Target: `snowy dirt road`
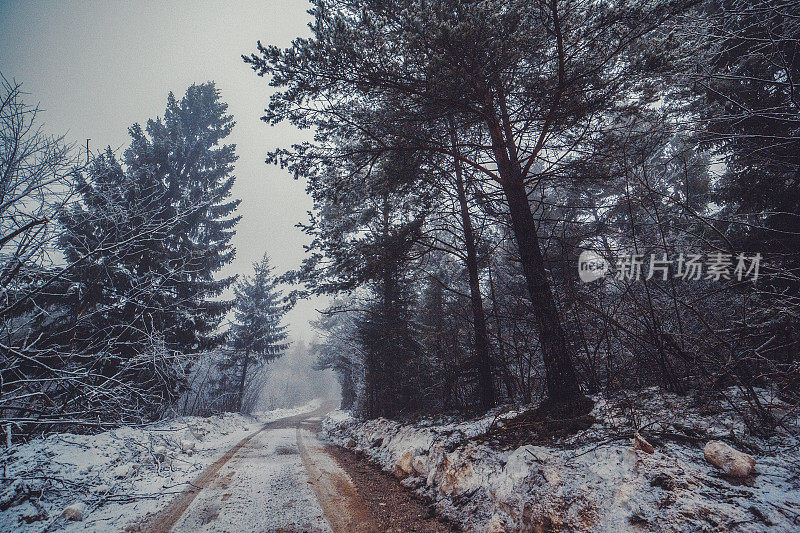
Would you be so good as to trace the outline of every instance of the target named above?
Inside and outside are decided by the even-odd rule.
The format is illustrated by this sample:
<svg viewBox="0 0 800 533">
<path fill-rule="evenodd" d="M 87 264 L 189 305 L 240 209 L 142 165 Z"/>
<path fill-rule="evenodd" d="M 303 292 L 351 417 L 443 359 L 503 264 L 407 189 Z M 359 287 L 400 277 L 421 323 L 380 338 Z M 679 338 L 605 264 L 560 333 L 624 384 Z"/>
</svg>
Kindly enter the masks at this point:
<svg viewBox="0 0 800 533">
<path fill-rule="evenodd" d="M 122 427 L 91 435 L 60 433 L 14 447 L 0 460 L 6 484 L 0 484 L 0 532 L 43 533 L 62 531 L 71 533 L 220 531 L 277 533 L 298 532 L 452 532 L 450 525 L 439 521 L 430 504 L 403 487 L 396 476 L 381 470 L 350 450 L 321 443 L 317 436 L 323 416 L 335 406 L 314 401 L 304 406 L 256 413 L 253 417 L 233 414 L 169 419 L 138 428 Z"/>
<path fill-rule="evenodd" d="M 204 470 L 188 490 L 179 495 L 163 510 L 147 519 L 133 530 L 153 532 L 187 532 L 203 531 L 226 532 L 256 531 L 289 532 L 352 532 L 381 530 L 372 521 L 368 506 L 355 489 L 350 478 L 327 452 L 315 435 L 321 417 L 335 407 L 327 403 L 315 411 L 271 422 L 242 440 L 218 460 Z"/>
</svg>

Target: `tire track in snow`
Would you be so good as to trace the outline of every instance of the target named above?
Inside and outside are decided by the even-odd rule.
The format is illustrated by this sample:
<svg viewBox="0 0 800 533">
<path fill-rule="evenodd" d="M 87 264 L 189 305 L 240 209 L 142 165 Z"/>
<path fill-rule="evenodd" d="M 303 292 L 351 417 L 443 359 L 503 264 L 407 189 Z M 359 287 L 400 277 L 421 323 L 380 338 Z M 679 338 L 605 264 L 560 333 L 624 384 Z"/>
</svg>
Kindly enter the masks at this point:
<svg viewBox="0 0 800 533">
<path fill-rule="evenodd" d="M 147 517 L 141 523 L 125 528 L 129 531 L 152 533 L 163 533 L 171 531 L 184 516 L 187 510 L 204 489 L 209 489 L 216 482 L 220 481 L 220 472 L 229 462 L 239 452 L 265 431 L 293 428 L 303 421 L 309 418 L 323 416 L 336 406 L 326 403 L 314 411 L 281 419 L 267 423 L 261 428 L 244 438 L 208 467 L 192 482 L 190 487 L 176 497 L 162 510 Z M 205 509 L 201 511 L 204 515 L 203 522 L 214 520 L 218 519 L 221 509 L 209 514 Z M 224 495 L 222 499 L 226 500 L 230 495 Z"/>
</svg>

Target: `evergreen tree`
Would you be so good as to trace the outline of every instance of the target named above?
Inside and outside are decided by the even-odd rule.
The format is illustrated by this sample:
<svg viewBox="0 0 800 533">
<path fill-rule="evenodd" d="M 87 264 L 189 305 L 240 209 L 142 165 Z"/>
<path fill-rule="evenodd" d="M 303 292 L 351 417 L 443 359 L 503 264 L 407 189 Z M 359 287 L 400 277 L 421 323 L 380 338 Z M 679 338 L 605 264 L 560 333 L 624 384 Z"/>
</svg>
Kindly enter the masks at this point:
<svg viewBox="0 0 800 533">
<path fill-rule="evenodd" d="M 334 300 L 328 310 L 322 312 L 320 317 L 310 324 L 322 335 L 322 339 L 311 346 L 317 358 L 316 367 L 320 369 L 331 369 L 335 371 L 339 382 L 341 393 L 341 409 L 362 410 L 358 403 L 363 397 L 364 388 L 365 358 L 361 345 L 352 341 L 356 338 L 360 317 L 355 313 L 341 312 L 343 308 L 353 307 L 356 303 L 352 295 L 342 300 Z"/>
<path fill-rule="evenodd" d="M 264 120 L 274 124 L 286 119 L 304 127 L 317 126 L 317 145 L 307 144 L 273 155 L 299 173 L 306 173 L 315 158 L 341 159 L 390 151 L 406 156 L 410 147 L 450 155 L 494 180 L 506 204 L 513 235 L 538 329 L 549 399 L 558 412 L 572 413 L 588 409 L 591 403 L 581 392 L 574 364 L 574 347 L 567 337 L 542 250 L 542 241 L 528 195 L 530 186 L 546 178 L 540 168 L 561 168 L 582 155 L 575 148 L 587 138 L 599 137 L 597 116 L 608 111 L 638 89 L 636 76 L 629 76 L 638 66 L 628 56 L 633 44 L 684 7 L 681 1 L 653 4 L 647 1 L 597 5 L 555 0 L 551 2 L 415 2 L 404 0 L 357 5 L 325 0 L 314 1 L 313 39 L 299 39 L 287 50 L 259 45 L 259 53 L 244 58 L 261 75 L 271 75 L 271 84 L 282 89 L 273 94 Z M 450 143 L 417 135 L 419 129 L 446 131 L 450 119 L 478 128 L 483 138 L 474 157 L 454 151 Z M 334 144 L 336 132 L 352 132 L 354 123 L 370 142 L 357 152 L 349 143 L 338 152 Z M 388 117 L 367 111 L 383 107 L 397 111 Z M 487 379 L 484 404 L 492 404 L 493 395 Z"/>
<path fill-rule="evenodd" d="M 231 340 L 232 355 L 219 366 L 226 372 L 238 366 L 237 382 L 231 384 L 236 386 L 236 409 L 241 410 L 247 376 L 254 363 L 264 364 L 281 356 L 289 346 L 285 341 L 287 337 L 286 326 L 280 323 L 288 309 L 282 302 L 281 294 L 277 287 L 278 282 L 273 273 L 266 253 L 262 260 L 254 265 L 254 273 L 252 277 L 245 277 L 235 285 L 234 323 L 231 329 Z"/>
<path fill-rule="evenodd" d="M 58 318 L 49 322 L 53 342 L 81 355 L 99 376 L 132 385 L 150 398 L 138 398 L 142 410 L 152 415 L 178 394 L 183 374 L 180 353 L 164 343 L 165 332 L 180 319 L 181 307 L 166 289 L 181 272 L 168 270 L 166 244 L 176 225 L 177 219 L 160 217 L 166 197 L 166 189 L 148 173 L 135 174 L 127 173 L 109 149 L 93 160 L 86 174 L 77 178 L 77 190 L 81 199 L 59 217 L 64 230 L 59 241 L 69 267 L 63 275 L 66 290 L 51 295 L 49 304 L 64 311 L 54 314 Z M 152 355 L 157 349 L 166 356 L 160 362 Z"/>
<path fill-rule="evenodd" d="M 411 283 L 411 273 L 419 258 L 418 246 L 430 203 L 429 191 L 416 183 L 421 164 L 412 152 L 404 155 L 388 154 L 378 160 L 367 155 L 347 162 L 338 169 L 323 168 L 308 187 L 315 203 L 315 215 L 305 229 L 314 238 L 310 248 L 314 253 L 304 263 L 301 275 L 309 287 L 319 293 L 328 294 L 368 287 L 369 294 L 354 340 L 362 347 L 364 358 L 364 412 L 371 417 L 395 415 L 402 411 L 417 410 L 422 407 L 424 390 L 419 384 L 426 373 L 421 360 L 422 353 L 415 338 L 417 333 L 411 312 L 415 297 Z"/>
<path fill-rule="evenodd" d="M 758 286 L 757 311 L 737 325 L 736 336 L 750 347 L 751 361 L 737 363 L 738 378 L 749 383 L 764 378 L 764 360 L 774 364 L 774 375 L 795 376 L 782 386 L 784 391 L 797 390 L 797 367 L 799 363 L 800 331 L 797 318 L 800 301 L 800 126 L 800 99 L 797 92 L 800 78 L 800 0 L 710 0 L 701 4 L 701 20 L 707 31 L 687 41 L 702 53 L 691 55 L 690 63 L 695 69 L 692 86 L 702 97 L 696 100 L 694 109 L 702 118 L 701 141 L 713 149 L 723 163 L 721 176 L 712 184 L 725 238 L 725 247 L 746 251 L 748 255 L 763 254 Z M 689 25 L 684 31 L 690 35 Z"/>
<path fill-rule="evenodd" d="M 190 86 L 180 102 L 170 92 L 164 118 L 148 121 L 146 130 L 135 124 L 130 130 L 132 142 L 125 154 L 126 168 L 138 182 L 155 181 L 164 189 L 159 219 L 175 221 L 170 233 L 158 247 L 161 253 L 148 256 L 149 268 L 167 268 L 164 287 L 182 313 L 165 331 L 167 344 L 182 350 L 193 351 L 213 346 L 221 340 L 215 332 L 224 316 L 231 308 L 232 302 L 215 299 L 235 281 L 234 276 L 214 280 L 214 274 L 233 260 L 235 251 L 230 243 L 240 216 L 231 216 L 241 200 L 229 200 L 235 177 L 231 176 L 236 158 L 234 145 L 221 143 L 230 133 L 234 125 L 233 117 L 226 114 L 227 105 L 220 100 L 218 91 L 213 82 Z"/>
<path fill-rule="evenodd" d="M 191 86 L 180 103 L 170 93 L 164 118 L 149 121 L 145 130 L 137 123 L 129 129 L 132 140 L 121 164 L 110 149 L 95 158 L 84 175 L 77 177 L 76 189 L 80 199 L 59 217 L 64 231 L 58 240 L 69 267 L 62 277 L 68 280 L 69 290 L 52 298 L 70 311 L 58 314 L 57 341 L 76 353 L 105 355 L 92 361 L 100 375 L 128 382 L 154 394 L 151 406 L 156 409 L 180 392 L 186 354 L 210 347 L 222 340 L 215 331 L 233 302 L 214 300 L 235 278 L 214 279 L 214 274 L 234 257 L 230 243 L 238 217 L 230 216 L 240 201 L 228 201 L 233 181 L 234 146 L 219 144 L 231 131 L 233 122 L 212 83 Z M 157 368 L 146 362 L 155 349 L 165 356 Z"/>
<path fill-rule="evenodd" d="M 718 150 L 725 163 L 723 179 L 717 182 L 718 201 L 734 223 L 730 227 L 729 238 L 742 248 L 754 252 L 769 251 L 771 267 L 785 267 L 790 273 L 773 277 L 770 281 L 782 288 L 788 286 L 795 295 L 800 291 L 800 284 L 792 280 L 800 270 L 800 189 L 797 184 L 800 173 L 800 103 L 796 91 L 800 78 L 800 23 L 797 16 L 800 4 L 797 0 L 769 0 L 755 4 L 746 0 L 714 0 L 703 5 L 710 37 L 695 43 L 705 53 L 692 56 L 701 75 L 694 77 L 695 85 L 704 97 L 696 102 L 696 109 L 705 120 L 704 141 Z"/>
</svg>

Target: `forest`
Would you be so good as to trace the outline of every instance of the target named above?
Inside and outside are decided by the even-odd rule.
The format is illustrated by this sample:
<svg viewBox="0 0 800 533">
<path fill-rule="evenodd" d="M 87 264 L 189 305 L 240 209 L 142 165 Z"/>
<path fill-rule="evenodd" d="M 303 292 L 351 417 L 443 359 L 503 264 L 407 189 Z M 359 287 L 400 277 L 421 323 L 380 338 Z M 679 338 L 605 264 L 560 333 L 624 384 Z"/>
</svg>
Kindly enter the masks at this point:
<svg viewBox="0 0 800 533">
<path fill-rule="evenodd" d="M 800 518 L 800 0 L 321 0 L 251 3 L 84 4 L 0 5 L 0 455 L 0 531 L 483 531 L 798 531 Z M 3 37 L 6 18 L 31 22 L 32 40 Z M 47 119 L 75 121 L 75 131 L 58 133 Z M 73 70 L 82 80 L 81 91 L 70 91 Z M 39 88 L 55 112 L 36 102 Z M 112 129 L 127 133 L 121 146 Z"/>
<path fill-rule="evenodd" d="M 130 143 L 120 158 L 110 147 L 97 154 L 85 153 L 46 133 L 37 122 L 38 108 L 25 103 L 21 84 L 2 78 L 2 237 L 2 364 L 0 368 L 0 420 L 5 427 L 7 446 L 13 438 L 66 430 L 95 431 L 125 423 L 139 424 L 179 412 L 198 413 L 242 410 L 246 385 L 255 374 L 252 370 L 281 355 L 287 349 L 285 325 L 280 323 L 287 310 L 267 256 L 255 265 L 253 276 L 216 278 L 215 274 L 235 256 L 230 242 L 240 217 L 233 214 L 240 201 L 231 199 L 235 146 L 222 143 L 235 125 L 212 82 L 191 86 L 180 101 L 170 92 L 163 117 L 129 127 Z M 234 299 L 220 299 L 223 290 L 233 287 Z M 227 330 L 225 318 L 230 311 L 233 315 Z"/>
<path fill-rule="evenodd" d="M 43 132 L 19 84 L 4 78 L 2 101 L 2 269 L 0 423 L 23 436 L 75 426 L 87 430 L 113 422 L 154 420 L 176 405 L 195 413 L 242 408 L 248 369 L 275 358 L 288 348 L 282 318 L 293 302 L 313 294 L 331 297 L 317 321 L 316 367 L 336 370 L 345 406 L 368 418 L 483 412 L 498 405 L 542 402 L 542 416 L 574 417 L 591 410 L 591 396 L 656 386 L 667 392 L 742 390 L 751 427 L 770 430 L 783 422 L 760 403 L 756 388 L 771 389 L 797 406 L 800 376 L 798 306 L 800 251 L 800 110 L 798 102 L 800 7 L 794 0 L 629 2 L 613 4 L 574 1 L 352 2 L 314 1 L 310 37 L 297 39 L 286 49 L 260 43 L 242 59 L 273 88 L 262 120 L 273 125 L 283 122 L 314 132 L 309 142 L 274 148 L 265 158 L 306 183 L 314 208 L 300 225 L 310 240 L 305 261 L 289 273 L 274 273 L 266 256 L 244 280 L 215 275 L 236 253 L 229 242 L 239 220 L 231 193 L 236 147 L 223 142 L 235 124 L 213 83 L 193 85 L 180 100 L 170 93 L 163 117 L 131 126 L 128 148 L 90 153 Z M 214 367 L 214 382 L 193 390 L 198 370 Z M 236 283 L 235 299 L 218 298 Z M 234 306 L 233 327 L 222 327 Z"/>
<path fill-rule="evenodd" d="M 798 294 L 800 187 L 798 80 L 800 73 L 800 4 L 794 1 L 640 1 L 636 2 L 504 1 L 475 2 L 314 2 L 310 38 L 299 38 L 287 49 L 261 44 L 243 59 L 275 89 L 262 119 L 270 125 L 285 122 L 314 131 L 313 141 L 276 148 L 267 158 L 306 182 L 315 207 L 302 227 L 313 238 L 306 261 L 287 277 L 305 285 L 293 297 L 314 293 L 335 296 L 317 324 L 324 337 L 318 347 L 321 363 L 338 371 L 344 405 L 367 417 L 411 418 L 421 413 L 483 412 L 499 404 L 524 404 L 543 399 L 540 416 L 575 417 L 591 410 L 590 396 L 656 387 L 668 393 L 743 391 L 744 402 L 736 403 L 754 429 L 773 430 L 783 419 L 761 404 L 756 388 L 770 389 L 792 405 L 798 405 Z M 590 259 L 592 270 L 579 270 L 579 257 Z"/>
<path fill-rule="evenodd" d="M 1 419 L 28 432 L 67 423 L 90 426 L 111 418 L 151 419 L 183 394 L 197 353 L 223 344 L 268 358 L 280 352 L 283 338 L 278 322 L 265 340 L 256 339 L 292 300 L 315 292 L 335 298 L 317 322 L 319 365 L 337 370 L 345 404 L 369 417 L 457 411 L 472 412 L 545 397 L 552 413 L 580 414 L 592 406 L 586 395 L 657 385 L 667 391 L 742 387 L 755 425 L 781 424 L 759 402 L 753 387 L 775 387 L 787 401 L 798 404 L 798 288 L 800 146 L 798 142 L 798 5 L 791 1 L 641 1 L 612 5 L 555 0 L 548 2 L 315 2 L 311 38 L 298 39 L 287 49 L 264 45 L 243 59 L 275 89 L 262 120 L 272 125 L 283 121 L 314 130 L 313 141 L 274 149 L 266 158 L 306 182 L 315 207 L 302 226 L 312 241 L 301 267 L 276 279 L 265 261 L 237 292 L 237 324 L 226 340 L 217 327 L 235 302 L 214 299 L 235 280 L 213 276 L 231 258 L 238 200 L 230 200 L 235 148 L 222 143 L 234 124 L 212 83 L 191 87 L 180 101 L 170 94 L 163 117 L 130 128 L 131 143 L 121 157 L 110 150 L 86 157 L 36 128 L 36 109 L 25 104 L 19 86 L 5 80 L 2 105 L 3 259 Z M 249 356 L 222 356 L 220 386 L 240 391 L 228 407 L 239 407 Z M 588 250 L 605 270 L 588 284 L 579 277 L 578 256 Z M 277 281 L 301 283 L 286 300 L 274 293 Z"/>
</svg>

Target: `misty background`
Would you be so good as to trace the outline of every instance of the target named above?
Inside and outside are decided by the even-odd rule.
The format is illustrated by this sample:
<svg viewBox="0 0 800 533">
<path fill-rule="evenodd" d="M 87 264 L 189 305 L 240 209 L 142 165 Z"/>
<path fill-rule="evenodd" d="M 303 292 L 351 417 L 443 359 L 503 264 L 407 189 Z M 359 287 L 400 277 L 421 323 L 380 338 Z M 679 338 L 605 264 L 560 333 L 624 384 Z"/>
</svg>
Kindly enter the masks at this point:
<svg viewBox="0 0 800 533">
<path fill-rule="evenodd" d="M 48 134 L 61 135 L 85 152 L 87 138 L 93 154 L 109 146 L 120 154 L 129 142 L 128 127 L 162 114 L 170 90 L 180 99 L 190 84 L 214 81 L 237 124 L 226 141 L 236 145 L 235 183 L 231 197 L 243 200 L 237 212 L 242 217 L 232 242 L 236 249 L 236 259 L 218 273 L 218 277 L 252 272 L 252 264 L 267 252 L 277 274 L 298 267 L 309 239 L 296 226 L 312 206 L 303 182 L 292 179 L 290 173 L 263 162 L 268 151 L 277 146 L 288 146 L 308 136 L 289 124 L 271 128 L 260 120 L 271 90 L 239 57 L 255 50 L 258 40 L 287 47 L 293 38 L 309 34 L 308 1 L 302 0 L 239 1 L 235 2 L 186 0 L 165 2 L 43 1 L 19 2 L 0 0 L 0 70 L 6 78 L 21 82 L 31 104 L 38 103 L 42 110 L 40 118 Z M 315 336 L 309 322 L 318 315 L 316 309 L 324 306 L 318 297 L 298 302 L 285 319 L 293 346 L 284 357 L 268 365 L 271 376 L 258 376 L 258 383 L 266 388 L 258 408 L 285 407 L 308 395 L 324 381 L 324 391 L 334 387 L 335 377 L 327 370 L 324 379 L 307 373 L 314 357 L 307 351 Z M 269 390 L 290 388 L 288 380 L 304 386 L 293 394 L 274 394 Z M 232 298 L 232 290 L 223 297 Z"/>
</svg>

